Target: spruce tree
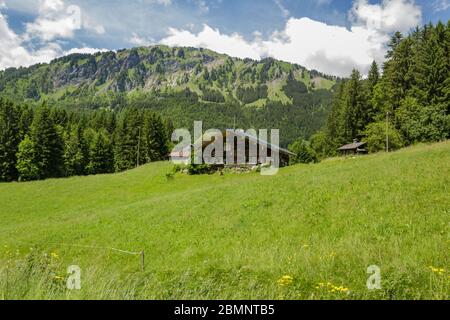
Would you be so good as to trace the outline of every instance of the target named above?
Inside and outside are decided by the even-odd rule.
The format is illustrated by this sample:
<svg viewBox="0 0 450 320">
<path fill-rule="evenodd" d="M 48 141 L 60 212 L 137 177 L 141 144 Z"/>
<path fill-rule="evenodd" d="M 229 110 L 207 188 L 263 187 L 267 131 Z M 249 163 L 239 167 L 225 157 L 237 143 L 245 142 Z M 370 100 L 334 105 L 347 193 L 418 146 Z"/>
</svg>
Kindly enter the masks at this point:
<svg viewBox="0 0 450 320">
<path fill-rule="evenodd" d="M 345 142 L 344 133 L 344 120 L 343 116 L 344 108 L 344 93 L 346 82 L 343 80 L 338 83 L 335 95 L 333 100 L 332 107 L 331 111 L 328 117 L 327 128 L 327 133 L 328 139 L 331 143 L 330 149 L 335 150 L 341 145 Z"/>
<path fill-rule="evenodd" d="M 78 126 L 74 126 L 72 129 L 65 133 L 64 154 L 64 161 L 65 173 L 67 176 L 82 175 L 86 174 L 87 160 L 87 148 L 84 140 L 83 133 L 82 129 Z"/>
<path fill-rule="evenodd" d="M 63 170 L 63 142 L 53 121 L 51 116 L 51 112 L 48 106 L 44 103 L 36 112 L 33 122 L 31 126 L 30 137 L 34 145 L 35 155 L 35 164 L 39 170 L 39 178 L 43 179 L 62 176 Z"/>
<path fill-rule="evenodd" d="M 142 153 L 142 119 L 141 112 L 133 106 L 132 108 L 126 109 L 121 113 L 119 123 L 116 129 L 114 136 L 115 145 L 114 150 L 115 167 L 116 171 L 121 171 L 130 169 L 135 167 L 139 164 L 145 163 L 145 156 L 143 151 Z M 139 160 L 138 157 L 138 152 L 139 154 Z"/>
<path fill-rule="evenodd" d="M 358 70 L 353 70 L 350 79 L 347 83 L 344 93 L 343 125 L 344 129 L 344 133 L 343 137 L 345 141 L 351 142 L 353 139 L 361 137 L 367 123 L 367 97 L 366 92 L 362 84 L 361 75 Z"/>
<path fill-rule="evenodd" d="M 143 138 L 144 143 L 145 157 L 146 162 L 160 161 L 166 158 L 169 152 L 168 148 L 167 135 L 166 129 L 161 117 L 151 112 L 145 112 L 144 123 Z"/>
<path fill-rule="evenodd" d="M 380 75 L 378 65 L 374 60 L 369 71 L 367 81 L 366 80 L 367 86 L 367 96 L 366 109 L 363 115 L 365 119 L 364 122 L 364 126 L 374 121 L 379 114 L 380 110 L 375 101 L 374 102 L 374 97 L 376 93 L 375 90 L 377 90 L 377 86 L 379 83 Z"/>
<path fill-rule="evenodd" d="M 114 157 L 112 144 L 110 138 L 108 137 L 108 133 L 105 129 L 101 129 L 96 135 L 89 149 L 89 162 L 88 169 L 90 174 L 99 174 L 110 173 L 114 171 Z"/>
<path fill-rule="evenodd" d="M 36 180 L 40 178 L 40 169 L 36 160 L 35 146 L 33 142 L 27 134 L 19 145 L 17 156 L 17 168 L 19 176 L 19 181 L 27 181 Z"/>
<path fill-rule="evenodd" d="M 389 49 L 386 55 L 386 58 L 389 59 L 393 57 L 395 51 L 403 38 L 403 36 L 399 31 L 395 32 L 393 36 L 392 36 L 388 45 Z"/>
<path fill-rule="evenodd" d="M 368 74 L 368 78 L 369 88 L 372 90 L 378 82 L 380 77 L 378 65 L 375 60 L 372 63 Z"/>
<path fill-rule="evenodd" d="M 424 30 L 422 38 L 415 56 L 413 72 L 415 85 L 414 96 L 424 105 L 437 104 L 443 102 L 448 102 L 446 92 L 446 82 L 450 76 L 446 44 L 446 28 L 442 23 L 438 23 L 436 27 L 430 25 Z"/>
<path fill-rule="evenodd" d="M 402 99 L 404 99 L 411 88 L 413 79 L 412 72 L 412 63 L 413 43 L 412 39 L 409 37 L 402 40 L 397 44 L 390 60 L 385 65 L 384 76 L 383 81 L 387 81 L 385 86 L 388 90 L 387 94 L 389 99 L 387 102 L 391 107 L 391 111 L 394 111 L 401 103 Z"/>
<path fill-rule="evenodd" d="M 16 167 L 17 159 L 16 155 L 18 151 L 18 147 L 20 142 L 20 127 L 19 129 L 20 114 L 19 109 L 10 102 L 0 99 L 0 181 L 10 181 L 17 180 L 18 174 Z"/>
<path fill-rule="evenodd" d="M 25 136 L 29 133 L 30 127 L 32 123 L 34 115 L 33 109 L 30 107 L 23 107 L 21 112 L 19 128 L 20 130 L 20 136 L 21 140 L 23 140 Z"/>
</svg>

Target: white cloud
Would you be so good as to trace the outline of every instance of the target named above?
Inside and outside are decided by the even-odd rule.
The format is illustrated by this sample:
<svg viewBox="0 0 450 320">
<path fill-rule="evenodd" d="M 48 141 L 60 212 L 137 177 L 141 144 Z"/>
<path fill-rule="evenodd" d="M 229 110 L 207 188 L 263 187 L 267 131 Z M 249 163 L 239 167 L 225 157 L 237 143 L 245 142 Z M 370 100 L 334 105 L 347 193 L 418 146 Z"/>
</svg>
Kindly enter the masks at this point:
<svg viewBox="0 0 450 320">
<path fill-rule="evenodd" d="M 449 9 L 450 7 L 450 0 L 435 0 L 433 3 L 433 7 L 435 12 L 445 11 Z"/>
<path fill-rule="evenodd" d="M 258 43 L 248 43 L 243 37 L 238 34 L 226 35 L 221 33 L 217 30 L 212 28 L 207 25 L 204 25 L 203 29 L 198 35 L 186 30 L 180 30 L 172 28 L 169 29 L 169 36 L 161 41 L 161 43 L 172 46 L 183 46 L 204 47 L 220 53 L 225 53 L 237 57 L 247 57 L 255 59 L 259 59 L 260 57 Z"/>
<path fill-rule="evenodd" d="M 23 45 L 22 38 L 10 29 L 5 16 L 0 12 L 0 70 L 10 67 L 28 66 L 40 62 L 48 62 L 56 56 L 60 50 L 60 46 L 53 44 L 48 44 L 35 51 L 27 50 Z"/>
<path fill-rule="evenodd" d="M 135 46 L 149 46 L 155 44 L 155 43 L 154 39 L 150 39 L 144 38 L 138 35 L 137 33 L 133 32 L 131 38 L 127 41 L 130 41 L 128 42 Z"/>
<path fill-rule="evenodd" d="M 75 52 L 90 53 L 98 52 L 104 50 L 84 47 L 72 49 L 65 52 L 57 41 L 52 41 L 58 38 L 68 38 L 72 37 L 75 30 L 82 28 L 81 21 L 79 26 L 76 18 L 77 8 L 70 6 L 66 8 L 62 0 L 44 0 L 40 2 L 39 10 L 39 14 L 35 21 L 27 25 L 24 33 L 19 35 L 10 28 L 6 17 L 1 10 L 5 8 L 4 1 L 0 0 L 0 70 L 10 67 L 28 66 L 33 64 L 49 62 L 54 58 Z M 32 44 L 30 41 L 38 39 L 38 44 Z"/>
<path fill-rule="evenodd" d="M 258 59 L 269 56 L 286 61 L 300 64 L 311 69 L 316 69 L 326 73 L 341 76 L 347 76 L 353 68 L 357 68 L 366 73 L 373 59 L 381 63 L 386 52 L 385 44 L 389 41 L 389 34 L 397 30 L 405 32 L 421 23 L 421 9 L 411 0 L 385 0 L 380 4 L 372 5 L 366 0 L 356 0 L 349 14 L 349 18 L 352 23 L 351 29 L 343 27 L 331 25 L 305 18 L 289 18 L 283 31 L 274 33 L 268 40 L 262 40 L 260 35 L 255 35 L 254 41 L 246 41 L 240 34 L 225 34 L 204 24 L 203 30 L 196 34 L 190 31 L 170 28 L 168 36 L 161 43 L 173 46 L 185 46 L 204 47 L 222 53 L 237 57 Z"/>
<path fill-rule="evenodd" d="M 380 4 L 371 4 L 366 0 L 356 0 L 349 14 L 350 18 L 354 24 L 365 26 L 367 29 L 374 30 L 385 33 L 389 33 L 397 31 L 406 32 L 421 23 L 421 8 L 414 3 L 414 0 L 385 0 Z"/>
<path fill-rule="evenodd" d="M 385 54 L 385 46 L 392 31 L 399 30 L 405 32 L 421 23 L 421 9 L 411 0 L 384 0 L 378 4 L 372 4 L 367 0 L 354 0 L 352 8 L 348 14 L 351 27 L 347 28 L 327 24 L 307 18 L 290 18 L 282 30 L 273 33 L 270 37 L 263 39 L 261 33 L 255 32 L 252 41 L 245 40 L 239 33 L 226 34 L 207 25 L 199 32 L 194 32 L 192 27 L 187 26 L 180 29 L 170 28 L 167 37 L 161 40 L 162 44 L 201 47 L 238 57 L 257 59 L 269 56 L 282 60 L 300 64 L 306 67 L 341 76 L 347 76 L 355 66 L 365 73 L 372 60 L 382 61 Z M 9 26 L 6 17 L 2 12 L 5 1 L 0 0 L 0 69 L 12 66 L 26 66 L 39 62 L 47 62 L 56 57 L 73 52 L 93 52 L 100 50 L 84 47 L 65 51 L 61 46 L 61 40 L 74 38 L 78 30 L 85 29 L 101 34 L 106 32 L 105 28 L 84 13 L 78 17 L 76 7 L 67 6 L 67 0 L 40 0 L 39 5 L 35 5 L 39 17 L 26 25 L 26 32 L 17 35 Z M 154 39 L 139 36 L 134 32 L 128 40 L 132 45 L 141 46 L 155 44 Z M 172 0 L 140 0 L 149 3 L 167 6 L 171 4 Z M 201 8 L 207 11 L 207 2 L 203 0 L 193 0 Z M 441 9 L 448 5 L 448 0 L 435 0 Z M 316 5 L 325 5 L 332 0 L 317 0 Z M 282 6 L 284 0 L 272 0 Z M 287 9 L 283 14 L 288 15 Z"/>
<path fill-rule="evenodd" d="M 68 55 L 76 53 L 87 54 L 94 54 L 100 52 L 105 52 L 110 50 L 97 48 L 84 47 L 82 48 L 73 48 L 69 50 L 64 52 L 62 55 Z"/>
<path fill-rule="evenodd" d="M 348 75 L 352 68 L 358 68 L 364 70 L 369 66 L 373 59 L 380 60 L 384 55 L 383 47 L 378 40 L 380 40 L 376 33 L 363 27 L 353 27 L 349 30 L 343 27 L 337 26 L 331 26 L 324 23 L 312 20 L 308 18 L 295 19 L 291 18 L 288 22 L 282 34 L 282 38 L 278 35 L 267 41 L 263 42 L 263 49 L 267 55 L 278 59 L 300 64 L 311 69 L 316 69 L 328 73 L 343 76 Z"/>
<path fill-rule="evenodd" d="M 45 41 L 49 41 L 59 38 L 73 38 L 76 31 L 83 28 L 94 31 L 99 34 L 105 33 L 105 30 L 103 26 L 93 23 L 89 17 L 82 15 L 81 7 L 74 5 L 66 6 L 63 0 L 41 0 L 39 4 L 39 14 L 35 21 L 26 24 L 26 32 L 31 37 L 37 37 Z"/>
</svg>

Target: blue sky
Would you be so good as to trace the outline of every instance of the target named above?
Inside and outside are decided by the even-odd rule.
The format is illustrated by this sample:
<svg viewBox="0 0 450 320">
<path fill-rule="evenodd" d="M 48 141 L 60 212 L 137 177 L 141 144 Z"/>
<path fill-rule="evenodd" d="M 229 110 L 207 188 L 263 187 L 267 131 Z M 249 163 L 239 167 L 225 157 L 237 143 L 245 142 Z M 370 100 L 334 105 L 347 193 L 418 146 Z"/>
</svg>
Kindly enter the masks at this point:
<svg viewBox="0 0 450 320">
<path fill-rule="evenodd" d="M 0 68 L 30 64 L 51 59 L 57 56 L 73 52 L 92 52 L 96 50 L 127 48 L 135 46 L 162 43 L 173 45 L 188 45 L 205 47 L 235 56 L 257 58 L 271 56 L 337 75 L 346 75 L 354 66 L 365 71 L 371 59 L 381 61 L 385 50 L 384 46 L 390 34 L 396 29 L 405 32 L 416 25 L 428 22 L 447 21 L 450 17 L 450 0 L 268 0 L 96 0 L 0 0 L 0 39 L 5 46 L 0 51 Z"/>
</svg>

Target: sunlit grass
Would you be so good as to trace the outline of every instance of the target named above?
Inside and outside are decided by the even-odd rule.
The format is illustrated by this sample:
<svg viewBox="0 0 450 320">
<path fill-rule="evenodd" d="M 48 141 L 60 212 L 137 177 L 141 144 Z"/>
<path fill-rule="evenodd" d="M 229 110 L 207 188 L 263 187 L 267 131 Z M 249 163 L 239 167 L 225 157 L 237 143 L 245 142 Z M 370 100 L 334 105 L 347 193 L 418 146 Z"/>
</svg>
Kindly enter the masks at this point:
<svg viewBox="0 0 450 320">
<path fill-rule="evenodd" d="M 196 176 L 177 175 L 169 181 L 165 174 L 172 169 L 169 163 L 155 163 L 122 174 L 74 178 L 27 183 L 0 184 L 0 299 L 297 299 L 449 299 L 449 286 L 450 142 L 438 144 L 417 146 L 394 153 L 355 158 L 335 159 L 315 165 L 300 165 L 282 169 L 276 177 L 265 177 L 255 174 Z M 65 288 L 68 265 L 79 265 L 82 270 L 82 291 L 70 291 Z M 366 286 L 367 268 L 374 264 L 381 268 L 382 290 L 369 291 Z M 105 248 L 113 248 L 139 252 L 145 250 L 145 272 L 141 268 L 140 256 L 121 253 Z"/>
</svg>

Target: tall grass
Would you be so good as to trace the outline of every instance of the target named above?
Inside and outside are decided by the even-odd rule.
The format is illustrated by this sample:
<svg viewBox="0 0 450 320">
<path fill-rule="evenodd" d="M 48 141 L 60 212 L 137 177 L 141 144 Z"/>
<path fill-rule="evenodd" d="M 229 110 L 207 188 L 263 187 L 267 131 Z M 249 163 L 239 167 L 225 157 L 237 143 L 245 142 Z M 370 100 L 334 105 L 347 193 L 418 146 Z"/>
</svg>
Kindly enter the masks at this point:
<svg viewBox="0 0 450 320">
<path fill-rule="evenodd" d="M 275 177 L 265 177 L 255 174 L 196 176 L 176 175 L 173 180 L 165 178 L 171 164 L 157 163 L 121 174 L 56 180 L 18 184 L 0 184 L 0 299 L 448 299 L 450 291 L 449 252 L 449 185 L 450 142 L 431 145 L 421 145 L 390 154 L 380 154 L 358 158 L 333 159 L 317 165 L 301 165 L 283 169 Z M 67 269 L 71 265 L 80 265 L 82 289 L 78 291 L 66 289 Z M 381 290 L 368 290 L 366 284 L 368 277 L 367 268 L 375 264 L 381 268 Z M 140 256 L 111 251 L 106 248 L 115 248 L 146 253 L 145 270 L 141 269 Z"/>
</svg>

